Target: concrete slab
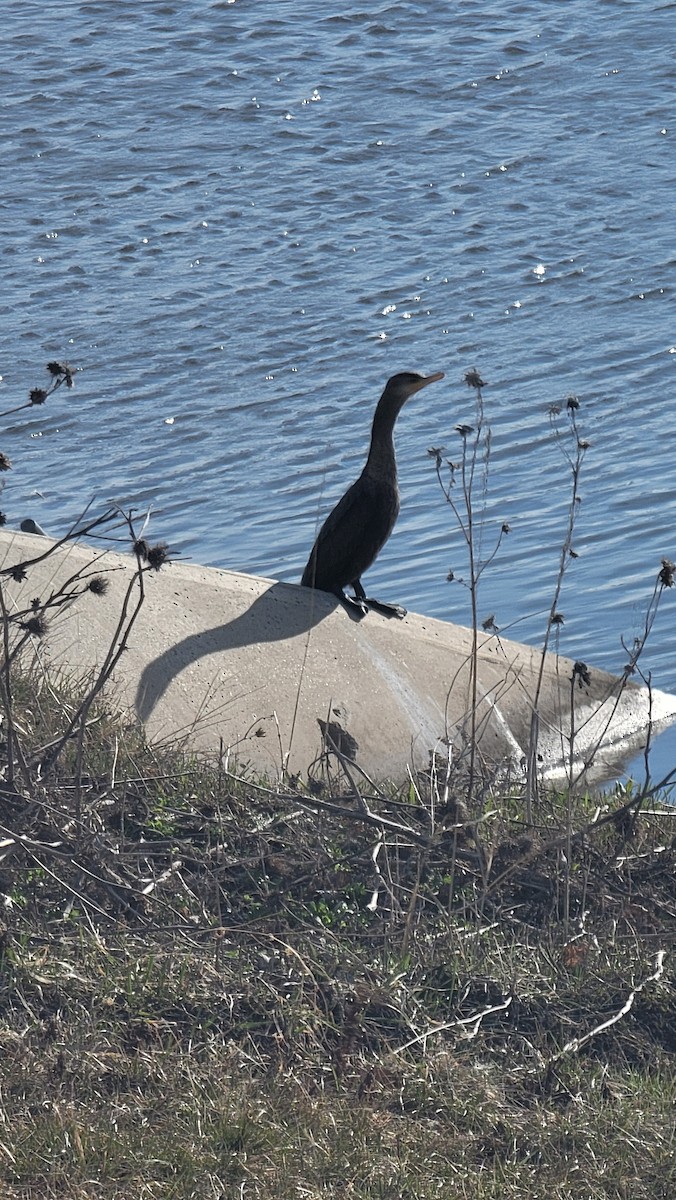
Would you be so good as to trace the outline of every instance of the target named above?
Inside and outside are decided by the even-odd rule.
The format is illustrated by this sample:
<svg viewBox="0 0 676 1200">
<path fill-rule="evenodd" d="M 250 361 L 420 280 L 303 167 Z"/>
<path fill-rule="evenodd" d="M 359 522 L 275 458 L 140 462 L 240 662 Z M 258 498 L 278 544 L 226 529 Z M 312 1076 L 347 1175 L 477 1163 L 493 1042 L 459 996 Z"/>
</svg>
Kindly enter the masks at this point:
<svg viewBox="0 0 676 1200">
<path fill-rule="evenodd" d="M 172 563 L 157 573 L 144 574 L 146 599 L 114 676 L 115 695 L 145 722 L 150 740 L 183 738 L 194 749 L 213 751 L 228 747 L 241 762 L 275 778 L 283 768 L 304 775 L 323 752 L 321 721 L 345 732 L 342 750 L 374 778 L 404 779 L 408 769 L 427 768 L 432 753 L 450 745 L 455 758 L 464 751 L 471 726 L 471 630 L 411 613 L 403 622 L 372 613 L 358 623 L 330 596 L 293 585 L 184 563 Z M 597 773 L 634 753 L 651 719 L 655 727 L 676 719 L 676 697 L 628 684 L 621 688 L 618 679 L 591 666 L 589 683 L 572 683 L 572 661 L 547 655 L 539 701 L 539 764 L 544 775 L 556 776 L 570 759 L 571 712 L 574 735 L 573 758 L 582 763 L 598 743 Z M 110 588 L 103 598 L 87 592 L 52 618 L 47 637 L 35 643 L 35 654 L 71 674 L 88 672 L 101 664 L 113 638 L 124 595 L 136 567 L 133 556 L 99 552 L 90 546 L 67 544 L 29 568 L 25 581 L 2 580 L 8 609 L 25 608 L 33 597 L 45 598 L 78 572 L 106 574 Z M 482 761 L 490 765 L 508 765 L 520 775 L 527 750 L 541 654 L 538 650 L 482 632 L 478 640 L 477 732 Z M 0 534 L 0 566 L 7 569 L 53 547 L 50 539 L 5 531 Z"/>
</svg>

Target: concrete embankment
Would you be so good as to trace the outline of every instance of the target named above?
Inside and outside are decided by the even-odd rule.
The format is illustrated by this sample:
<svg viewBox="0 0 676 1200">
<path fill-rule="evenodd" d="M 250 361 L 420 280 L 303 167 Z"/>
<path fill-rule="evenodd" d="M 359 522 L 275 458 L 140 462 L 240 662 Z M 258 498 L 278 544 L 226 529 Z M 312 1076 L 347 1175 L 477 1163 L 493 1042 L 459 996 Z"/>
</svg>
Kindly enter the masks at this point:
<svg viewBox="0 0 676 1200">
<path fill-rule="evenodd" d="M 358 623 L 331 597 L 292 585 L 181 562 L 144 574 L 145 600 L 113 677 L 113 694 L 144 721 L 151 741 L 184 738 L 191 748 L 217 752 L 228 747 L 241 763 L 275 777 L 282 766 L 304 775 L 321 757 L 324 744 L 321 725 L 328 722 L 344 753 L 372 777 L 404 779 L 408 769 L 427 768 L 431 753 L 461 755 L 472 725 L 472 632 L 466 628 L 412 614 L 400 622 L 372 613 Z M 588 679 L 574 678 L 571 660 L 548 654 L 538 697 L 538 764 L 543 773 L 554 777 L 571 758 L 571 715 L 574 734 L 573 758 L 581 764 L 601 742 L 595 756 L 598 774 L 635 752 L 651 721 L 658 726 L 676 718 L 676 697 L 626 684 L 590 664 Z M 103 598 L 88 592 L 50 617 L 48 635 L 35 644 L 41 658 L 73 676 L 100 666 L 114 637 L 124 595 L 135 569 L 135 558 L 68 543 L 27 570 L 26 580 L 3 579 L 8 610 L 27 607 L 34 597 L 44 601 L 78 572 L 105 574 L 110 586 Z M 542 658 L 538 650 L 482 632 L 478 639 L 475 731 L 483 764 L 508 765 L 519 775 L 531 736 L 533 705 Z M 49 539 L 4 531 L 0 536 L 0 566 L 7 568 L 34 558 L 52 545 Z"/>
</svg>

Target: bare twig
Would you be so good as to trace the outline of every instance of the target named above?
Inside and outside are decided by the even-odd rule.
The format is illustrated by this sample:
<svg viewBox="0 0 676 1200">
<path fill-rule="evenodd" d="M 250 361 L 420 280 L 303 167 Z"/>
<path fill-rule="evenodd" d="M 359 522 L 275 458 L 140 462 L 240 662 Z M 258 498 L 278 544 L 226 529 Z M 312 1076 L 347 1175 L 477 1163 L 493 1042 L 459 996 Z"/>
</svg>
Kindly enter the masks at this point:
<svg viewBox="0 0 676 1200">
<path fill-rule="evenodd" d="M 556 1054 L 549 1059 L 548 1065 L 550 1066 L 557 1062 L 567 1054 L 576 1053 L 591 1040 L 617 1023 L 630 1011 L 638 994 L 651 983 L 659 981 L 663 974 L 666 951 L 661 949 L 656 955 L 655 971 L 632 990 L 620 1010 L 610 1018 L 596 1026 L 585 1034 L 570 1041 Z"/>
</svg>

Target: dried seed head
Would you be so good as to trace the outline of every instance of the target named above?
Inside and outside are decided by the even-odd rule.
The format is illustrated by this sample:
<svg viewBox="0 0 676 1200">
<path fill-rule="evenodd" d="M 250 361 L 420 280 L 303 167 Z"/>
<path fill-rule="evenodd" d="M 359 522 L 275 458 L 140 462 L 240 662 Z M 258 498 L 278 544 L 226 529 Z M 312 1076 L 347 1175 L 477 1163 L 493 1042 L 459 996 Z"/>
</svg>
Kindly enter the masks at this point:
<svg viewBox="0 0 676 1200">
<path fill-rule="evenodd" d="M 41 602 L 40 597 L 31 599 L 31 609 L 35 612 L 39 611 L 41 607 Z"/>
<path fill-rule="evenodd" d="M 574 411 L 580 409 L 580 403 L 577 397 L 571 394 L 567 398 L 566 402 L 566 406 L 569 411 Z"/>
<path fill-rule="evenodd" d="M 19 563 L 12 567 L 9 572 L 12 578 L 16 582 L 23 582 L 26 578 L 26 570 L 23 564 Z"/>
<path fill-rule="evenodd" d="M 4 526 L 6 524 L 7 520 L 6 514 L 4 512 L 0 512 L 0 527 Z"/>
<path fill-rule="evenodd" d="M 508 522 L 503 522 L 501 529 L 502 534 L 509 534 L 511 531 L 511 527 Z"/>
<path fill-rule="evenodd" d="M 87 583 L 87 588 L 93 595 L 101 596 L 105 594 L 109 587 L 109 580 L 101 576 L 95 576 Z"/>
<path fill-rule="evenodd" d="M 37 637 L 43 637 L 47 631 L 47 626 L 44 618 L 40 615 L 36 615 L 21 623 L 21 628 L 27 632 Z"/>
<path fill-rule="evenodd" d="M 580 689 L 583 685 L 590 686 L 591 684 L 591 675 L 588 667 L 583 661 L 575 661 L 573 668 L 573 681 L 577 680 Z"/>
<path fill-rule="evenodd" d="M 47 364 L 47 368 L 54 381 L 54 388 L 60 383 L 65 383 L 67 387 L 72 388 L 74 385 L 73 370 L 67 362 L 52 361 Z"/>
<path fill-rule="evenodd" d="M 132 551 L 137 557 L 144 561 L 147 561 L 150 548 L 150 546 L 146 539 L 141 538 L 136 540 L 133 544 Z"/>
<path fill-rule="evenodd" d="M 661 569 L 658 575 L 658 580 L 663 586 L 670 587 L 674 586 L 674 580 L 676 569 L 676 564 L 667 558 L 661 558 Z"/>
<path fill-rule="evenodd" d="M 7 471 L 11 469 L 11 461 L 8 456 L 1 452 L 0 453 L 0 471 Z"/>
<path fill-rule="evenodd" d="M 455 427 L 456 431 L 460 434 L 461 437 L 466 438 L 473 432 L 473 426 L 466 424 L 460 424 Z"/>
<path fill-rule="evenodd" d="M 552 616 L 551 621 L 552 625 L 556 625 L 559 626 L 564 624 L 564 618 L 563 614 L 557 612 Z"/>
<path fill-rule="evenodd" d="M 164 543 L 159 543 L 148 548 L 147 558 L 148 566 L 153 570 L 157 571 L 169 561 L 169 554 L 167 545 Z"/>
<path fill-rule="evenodd" d="M 477 389 L 477 390 L 487 385 L 482 379 L 477 369 L 473 368 L 465 372 L 465 381 L 468 387 Z"/>
<path fill-rule="evenodd" d="M 29 394 L 29 401 L 31 405 L 39 405 L 44 404 L 47 398 L 47 392 L 41 388 L 32 388 Z"/>
</svg>

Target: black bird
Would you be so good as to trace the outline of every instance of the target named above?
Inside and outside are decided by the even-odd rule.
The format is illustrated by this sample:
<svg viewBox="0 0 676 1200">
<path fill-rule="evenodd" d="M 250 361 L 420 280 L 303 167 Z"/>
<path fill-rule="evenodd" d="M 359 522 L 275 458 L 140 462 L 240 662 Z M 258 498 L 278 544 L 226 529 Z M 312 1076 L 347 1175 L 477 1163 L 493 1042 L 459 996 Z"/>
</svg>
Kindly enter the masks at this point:
<svg viewBox="0 0 676 1200">
<path fill-rule="evenodd" d="M 388 616 L 405 617 L 406 610 L 397 605 L 383 603 L 366 596 L 360 577 L 374 561 L 391 533 L 398 515 L 400 505 L 393 435 L 394 424 L 402 407 L 411 396 L 424 387 L 444 377 L 442 371 L 426 376 L 411 372 L 396 374 L 388 380 L 375 412 L 368 458 L 362 473 L 330 513 L 319 532 L 301 580 L 302 585 L 334 594 L 352 611 L 361 617 L 372 607 Z M 344 589 L 349 584 L 354 591 L 354 597 L 345 594 Z"/>
</svg>

